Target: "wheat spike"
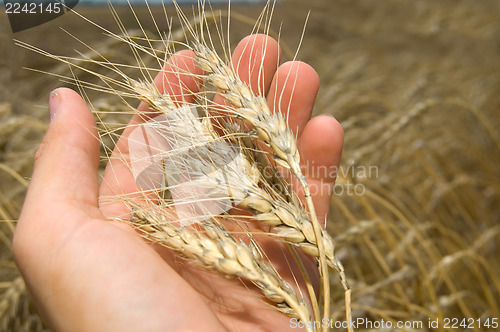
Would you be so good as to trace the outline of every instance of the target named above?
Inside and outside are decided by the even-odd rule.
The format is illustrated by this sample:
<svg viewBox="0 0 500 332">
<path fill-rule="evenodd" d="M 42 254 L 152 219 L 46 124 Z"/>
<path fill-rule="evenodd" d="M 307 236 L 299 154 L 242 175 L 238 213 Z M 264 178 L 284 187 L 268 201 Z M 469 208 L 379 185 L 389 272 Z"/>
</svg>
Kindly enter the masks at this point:
<svg viewBox="0 0 500 332">
<path fill-rule="evenodd" d="M 298 296 L 292 287 L 278 275 L 271 265 L 255 255 L 255 251 L 245 244 L 238 241 L 220 226 L 213 222 L 206 221 L 203 227 L 206 233 L 200 233 L 176 226 L 172 221 L 166 218 L 165 214 L 140 208 L 135 210 L 131 219 L 135 227 L 141 231 L 150 240 L 161 244 L 181 254 L 187 259 L 201 265 L 205 268 L 214 270 L 226 277 L 233 278 L 237 277 L 247 279 L 256 285 L 270 301 L 276 304 L 277 309 L 292 317 L 298 318 L 304 321 L 310 320 L 309 311 L 303 300 L 298 300 Z"/>
</svg>

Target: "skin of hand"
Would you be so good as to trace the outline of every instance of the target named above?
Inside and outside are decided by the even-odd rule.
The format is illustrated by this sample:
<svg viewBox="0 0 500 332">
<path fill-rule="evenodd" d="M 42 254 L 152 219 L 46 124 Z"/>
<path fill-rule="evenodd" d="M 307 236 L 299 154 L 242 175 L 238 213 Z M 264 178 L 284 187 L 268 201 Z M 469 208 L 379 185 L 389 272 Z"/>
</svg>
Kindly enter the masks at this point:
<svg viewBox="0 0 500 332">
<path fill-rule="evenodd" d="M 240 280 L 230 280 L 185 263 L 168 250 L 148 243 L 127 224 L 112 219 L 127 212 L 124 204 L 103 204 L 102 197 L 137 190 L 127 163 L 127 128 L 117 143 L 114 154 L 121 158 L 111 158 L 100 185 L 98 179 L 99 145 L 94 117 L 82 98 L 71 89 L 61 88 L 51 93 L 49 104 L 51 119 L 48 131 L 36 154 L 32 178 L 14 236 L 13 247 L 16 262 L 43 317 L 54 331 L 283 331 L 291 329 L 290 319 L 265 303 L 257 289 L 242 285 Z M 290 127 L 298 137 L 298 145 L 303 162 L 330 169 L 338 166 L 343 142 L 343 130 L 332 116 L 322 115 L 310 119 L 319 84 L 318 75 L 309 65 L 297 61 L 284 63 L 278 68 L 280 53 L 277 41 L 262 35 L 252 35 L 242 40 L 234 51 L 232 63 L 241 77 L 255 91 L 262 89 L 266 92 L 271 110 L 287 112 Z M 180 51 L 173 55 L 155 80 L 160 91 L 171 95 L 174 100 L 192 101 L 197 90 L 197 79 L 188 73 L 202 74 L 196 65 L 191 51 Z M 308 177 L 309 186 L 323 188 L 313 196 L 319 219 L 325 220 L 335 179 L 331 172 Z M 279 252 L 272 261 L 275 266 L 280 264 L 284 253 Z M 144 117 L 135 114 L 130 123 L 144 122 Z M 251 70 L 255 63 L 263 64 L 261 73 Z M 140 104 L 139 111 L 147 111 L 147 105 Z"/>
</svg>

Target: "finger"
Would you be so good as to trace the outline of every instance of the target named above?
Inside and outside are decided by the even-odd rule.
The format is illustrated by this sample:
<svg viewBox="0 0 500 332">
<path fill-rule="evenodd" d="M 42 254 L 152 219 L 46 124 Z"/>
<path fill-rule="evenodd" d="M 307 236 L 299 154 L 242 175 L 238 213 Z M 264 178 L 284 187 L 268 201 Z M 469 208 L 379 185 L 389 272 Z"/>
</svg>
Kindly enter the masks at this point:
<svg viewBox="0 0 500 332">
<path fill-rule="evenodd" d="M 129 157 L 128 138 L 131 132 L 140 124 L 148 120 L 152 116 L 148 112 L 148 105 L 143 102 L 138 107 L 138 113 L 133 116 L 129 124 L 116 144 L 104 173 L 100 191 L 101 195 L 104 197 L 108 196 L 125 195 L 140 191 L 131 172 Z M 163 69 L 154 80 L 155 83 L 161 93 L 167 94 L 179 105 L 184 102 L 189 103 L 194 102 L 195 95 L 199 90 L 199 78 L 203 71 L 197 65 L 192 51 L 184 50 L 176 53 L 168 60 Z M 107 202 L 103 201 L 101 204 L 101 209 L 106 217 L 117 217 L 129 212 L 123 204 L 118 204 L 116 202 Z"/>
<path fill-rule="evenodd" d="M 98 196 L 98 183 L 97 170 L 99 159 L 99 146 L 95 121 L 91 112 L 80 96 L 70 89 L 61 88 L 51 92 L 49 104 L 52 119 L 42 143 L 36 152 L 33 173 L 21 214 L 17 225 L 13 243 L 13 247 L 18 263 L 30 262 L 33 252 L 32 248 L 36 248 L 36 252 L 44 252 L 48 246 L 56 246 L 60 243 L 66 241 L 71 234 L 91 218 L 100 216 L 97 200 Z M 73 218 L 73 214 L 77 214 L 81 217 Z M 73 211 L 72 216 L 68 211 Z"/>
<path fill-rule="evenodd" d="M 314 104 L 319 88 L 319 78 L 315 70 L 306 63 L 298 61 L 290 61 L 281 65 L 274 76 L 268 96 L 268 103 L 271 110 L 283 113 L 287 119 L 289 127 L 297 136 L 300 136 L 307 122 L 311 116 Z"/>
<path fill-rule="evenodd" d="M 203 72 L 196 63 L 194 51 L 186 50 L 181 50 L 171 56 L 162 69 L 154 79 L 154 82 L 160 93 L 167 94 L 178 105 L 185 103 L 194 103 L 195 95 L 199 90 L 200 78 Z M 147 111 L 148 104 L 142 102 L 137 109 L 140 111 Z"/>
<path fill-rule="evenodd" d="M 268 92 L 274 75 L 278 67 L 281 56 L 281 51 L 277 42 L 271 37 L 261 34 L 255 34 L 246 37 L 240 41 L 233 53 L 231 63 L 240 80 L 247 84 L 255 94 L 266 96 Z M 226 105 L 230 105 L 221 95 L 217 95 L 214 99 L 214 104 Z"/>
<path fill-rule="evenodd" d="M 321 115 L 313 118 L 307 123 L 299 140 L 298 145 L 302 160 L 302 164 L 313 199 L 319 221 L 325 221 L 329 209 L 331 196 L 333 191 L 338 168 L 340 163 L 343 141 L 343 129 L 337 120 L 331 116 L 327 115 Z"/>
<path fill-rule="evenodd" d="M 240 79 L 244 82 L 248 84 L 252 91 L 256 94 L 267 95 L 271 82 L 280 62 L 281 52 L 279 45 L 273 38 L 263 34 L 256 34 L 248 36 L 241 40 L 233 52 L 232 61 L 232 65 Z"/>
<path fill-rule="evenodd" d="M 26 201 L 36 200 L 40 204 L 46 201 L 51 203 L 55 201 L 85 209 L 97 208 L 98 186 L 97 170 L 99 159 L 99 146 L 95 120 L 91 112 L 81 97 L 75 92 L 66 88 L 61 88 L 51 92 L 49 104 L 52 119 L 46 135 L 35 156 L 34 169 Z"/>
<path fill-rule="evenodd" d="M 274 76 L 271 86 L 267 101 L 270 108 L 273 112 L 281 112 L 287 119 L 288 126 L 292 131 L 296 137 L 300 137 L 306 125 L 310 119 L 314 104 L 319 88 L 319 77 L 313 68 L 305 63 L 297 61 L 292 61 L 281 65 Z M 290 180 L 293 184 L 299 197 L 303 198 L 303 191 L 296 177 L 291 176 L 291 173 L 283 170 L 282 173 L 285 178 Z M 269 149 L 262 145 L 262 148 L 267 151 Z"/>
</svg>

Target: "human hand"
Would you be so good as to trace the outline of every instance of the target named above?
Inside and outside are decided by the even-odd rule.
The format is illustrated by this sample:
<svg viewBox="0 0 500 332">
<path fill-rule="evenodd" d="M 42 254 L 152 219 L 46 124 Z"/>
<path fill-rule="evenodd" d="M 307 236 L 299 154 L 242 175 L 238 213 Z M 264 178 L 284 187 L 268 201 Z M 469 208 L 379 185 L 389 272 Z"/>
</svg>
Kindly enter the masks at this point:
<svg viewBox="0 0 500 332">
<path fill-rule="evenodd" d="M 14 237 L 14 251 L 17 263 L 43 315 L 54 330 L 89 331 L 129 331 L 202 330 L 213 331 L 232 330 L 285 330 L 290 327 L 289 319 L 265 303 L 256 289 L 245 287 L 237 280 L 229 280 L 179 261 L 169 250 L 146 243 L 128 224 L 111 221 L 128 212 L 123 204 L 99 204 L 103 197 L 137 191 L 126 160 L 128 129 L 117 143 L 114 153 L 119 158 L 111 158 L 100 187 L 97 176 L 99 150 L 95 121 L 84 101 L 74 92 L 68 89 L 58 89 L 50 96 L 50 110 L 55 113 L 43 142 L 36 154 L 33 175 Z M 233 62 L 242 80 L 247 81 L 254 91 L 261 87 L 266 91 L 271 109 L 287 112 L 290 127 L 298 136 L 299 149 L 304 163 L 328 169 L 338 166 L 343 138 L 342 128 L 334 118 L 323 115 L 310 119 L 320 80 L 312 68 L 302 62 L 290 62 L 279 66 L 279 47 L 275 41 L 260 34 L 243 39 L 233 54 Z M 178 100 L 189 100 L 197 90 L 196 77 L 187 73 L 201 74 L 190 51 L 181 51 L 171 57 L 155 81 L 160 90 Z M 309 186 L 318 188 L 314 200 L 319 219 L 323 220 L 327 213 L 335 179 L 329 171 L 308 178 Z M 262 57 L 263 72 L 252 70 L 255 63 L 260 64 Z M 131 124 L 144 121 L 140 115 L 134 115 Z M 143 112 L 147 110 L 147 105 L 141 104 L 138 109 Z M 280 263 L 277 258 L 271 261 L 276 264 Z"/>
</svg>

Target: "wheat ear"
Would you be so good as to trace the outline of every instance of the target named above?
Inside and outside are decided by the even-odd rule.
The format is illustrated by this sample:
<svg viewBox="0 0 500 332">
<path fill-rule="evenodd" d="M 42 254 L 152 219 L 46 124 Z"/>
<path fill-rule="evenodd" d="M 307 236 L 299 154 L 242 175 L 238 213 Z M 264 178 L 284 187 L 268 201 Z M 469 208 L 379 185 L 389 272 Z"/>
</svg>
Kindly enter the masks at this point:
<svg viewBox="0 0 500 332">
<path fill-rule="evenodd" d="M 273 302 L 278 310 L 290 316 L 298 318 L 305 322 L 310 320 L 309 311 L 303 300 L 299 300 L 295 290 L 285 281 L 281 278 L 270 264 L 257 256 L 257 252 L 242 242 L 239 242 L 219 225 L 214 222 L 206 221 L 203 228 L 205 232 L 196 232 L 176 226 L 164 213 L 140 208 L 135 210 L 131 219 L 134 226 L 148 239 L 171 249 L 179 253 L 184 257 L 202 266 L 207 269 L 211 269 L 229 278 L 245 278 L 261 289 L 266 298 Z"/>
</svg>

